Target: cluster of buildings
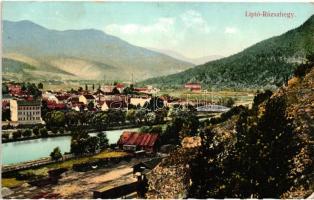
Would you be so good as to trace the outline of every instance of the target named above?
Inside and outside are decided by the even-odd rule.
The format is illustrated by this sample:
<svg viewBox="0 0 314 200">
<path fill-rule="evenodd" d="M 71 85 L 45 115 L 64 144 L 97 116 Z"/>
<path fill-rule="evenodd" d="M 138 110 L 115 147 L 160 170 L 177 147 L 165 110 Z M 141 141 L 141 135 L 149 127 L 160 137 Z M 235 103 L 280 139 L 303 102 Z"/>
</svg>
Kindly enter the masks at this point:
<svg viewBox="0 0 314 200">
<path fill-rule="evenodd" d="M 189 90 L 193 92 L 201 92 L 201 88 L 202 88 L 200 83 L 196 83 L 190 82 L 188 84 L 187 82 L 184 86 L 184 88 Z"/>
<path fill-rule="evenodd" d="M 119 109 L 123 109 L 127 110 L 129 104 L 136 106 L 143 106 L 145 103 L 150 101 L 152 95 L 157 93 L 159 90 L 150 86 L 141 88 L 134 88 L 137 94 L 132 94 L 124 95 L 123 92 L 125 85 L 121 83 L 114 85 L 106 85 L 95 91 L 67 92 L 42 91 L 42 95 L 36 99 L 24 92 L 19 84 L 8 84 L 8 94 L 3 94 L 2 99 L 2 111 L 10 109 L 10 124 L 32 124 L 43 123 L 41 113 L 43 107 L 49 110 L 56 110 L 67 111 L 71 110 L 82 111 L 105 111 L 112 108 Z M 114 92 L 114 90 L 118 90 L 119 92 Z"/>
</svg>

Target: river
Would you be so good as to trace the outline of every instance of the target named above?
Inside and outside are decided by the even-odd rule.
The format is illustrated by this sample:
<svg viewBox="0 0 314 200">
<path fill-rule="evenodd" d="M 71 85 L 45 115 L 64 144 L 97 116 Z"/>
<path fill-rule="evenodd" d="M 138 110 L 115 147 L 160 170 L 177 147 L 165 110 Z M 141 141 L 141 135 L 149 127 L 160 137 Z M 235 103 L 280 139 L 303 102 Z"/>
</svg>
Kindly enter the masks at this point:
<svg viewBox="0 0 314 200">
<path fill-rule="evenodd" d="M 1 152 L 2 156 L 2 164 L 5 165 L 14 164 L 27 161 L 39 159 L 43 157 L 48 157 L 52 151 L 55 147 L 59 147 L 62 153 L 70 151 L 71 136 L 62 136 L 58 137 L 54 137 L 37 139 L 21 141 L 13 142 L 6 143 L 2 144 Z M 105 132 L 109 141 L 109 144 L 116 143 L 123 131 L 128 130 L 132 130 L 136 131 L 138 129 L 124 129 L 120 130 L 116 130 L 106 131 Z M 90 135 L 95 135 L 98 133 L 90 133 Z"/>
</svg>

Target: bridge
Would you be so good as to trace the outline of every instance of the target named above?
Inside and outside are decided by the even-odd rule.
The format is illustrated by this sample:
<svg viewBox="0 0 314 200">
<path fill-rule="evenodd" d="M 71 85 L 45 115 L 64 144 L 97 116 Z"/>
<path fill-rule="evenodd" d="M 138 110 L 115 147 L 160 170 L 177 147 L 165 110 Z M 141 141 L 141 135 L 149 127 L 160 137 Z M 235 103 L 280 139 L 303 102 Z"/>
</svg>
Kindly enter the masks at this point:
<svg viewBox="0 0 314 200">
<path fill-rule="evenodd" d="M 213 104 L 209 105 L 200 106 L 196 108 L 198 112 L 226 112 L 230 110 L 230 108 L 220 105 L 216 105 Z"/>
</svg>

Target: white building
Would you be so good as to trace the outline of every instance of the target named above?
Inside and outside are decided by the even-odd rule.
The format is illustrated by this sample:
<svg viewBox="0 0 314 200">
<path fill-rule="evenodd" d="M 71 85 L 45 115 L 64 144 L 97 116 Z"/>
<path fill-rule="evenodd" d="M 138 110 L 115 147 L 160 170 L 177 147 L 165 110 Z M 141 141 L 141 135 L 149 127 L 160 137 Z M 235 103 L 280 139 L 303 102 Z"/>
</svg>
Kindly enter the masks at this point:
<svg viewBox="0 0 314 200">
<path fill-rule="evenodd" d="M 17 100 L 14 99 L 10 100 L 10 102 L 11 122 L 16 122 L 20 124 L 36 124 L 41 123 L 43 122 L 41 118 L 41 102 L 39 101 L 35 101 Z"/>
<path fill-rule="evenodd" d="M 95 106 L 96 104 L 96 100 L 94 96 L 92 95 L 80 95 L 79 98 L 79 102 L 81 102 L 85 104 L 86 105 L 88 105 L 91 101 Z"/>
<path fill-rule="evenodd" d="M 147 101 L 148 102 L 149 102 L 151 98 L 149 97 L 150 98 L 144 97 L 131 97 L 130 100 L 130 104 L 137 106 L 138 104 L 143 107 Z"/>
</svg>

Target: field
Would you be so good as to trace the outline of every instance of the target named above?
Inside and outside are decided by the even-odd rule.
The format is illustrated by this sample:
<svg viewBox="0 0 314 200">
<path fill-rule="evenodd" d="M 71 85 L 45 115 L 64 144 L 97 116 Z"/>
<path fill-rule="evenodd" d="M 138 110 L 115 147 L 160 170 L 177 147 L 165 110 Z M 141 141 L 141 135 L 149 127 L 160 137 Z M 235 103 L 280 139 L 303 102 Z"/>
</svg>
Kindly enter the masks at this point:
<svg viewBox="0 0 314 200">
<path fill-rule="evenodd" d="M 235 100 L 235 104 L 238 105 L 243 104 L 241 105 L 246 105 L 250 104 L 253 100 L 256 91 L 250 91 L 252 90 L 244 91 L 240 91 L 224 90 L 220 90 L 204 91 L 196 93 L 197 92 L 192 92 L 188 90 L 184 89 L 176 89 L 170 90 L 172 89 L 168 89 L 166 90 L 162 90 L 158 93 L 161 95 L 167 94 L 181 99 L 186 99 L 195 101 L 196 100 L 202 101 L 204 100 L 209 101 L 218 102 L 219 99 L 224 98 L 232 98 Z"/>
</svg>

